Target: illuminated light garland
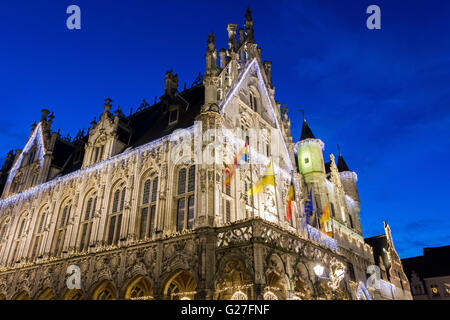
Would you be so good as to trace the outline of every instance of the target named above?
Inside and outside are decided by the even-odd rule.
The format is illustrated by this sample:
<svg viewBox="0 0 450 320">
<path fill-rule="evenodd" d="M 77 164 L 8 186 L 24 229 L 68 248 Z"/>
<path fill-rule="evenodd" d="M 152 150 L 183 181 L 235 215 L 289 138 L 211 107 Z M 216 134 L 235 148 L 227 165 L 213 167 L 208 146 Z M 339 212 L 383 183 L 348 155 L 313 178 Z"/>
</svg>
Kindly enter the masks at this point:
<svg viewBox="0 0 450 320">
<path fill-rule="evenodd" d="M 269 292 L 276 291 L 283 291 L 283 289 L 278 287 L 266 286 L 264 290 Z"/>
<path fill-rule="evenodd" d="M 130 300 L 154 300 L 154 297 L 152 296 L 144 296 L 142 297 L 130 298 Z"/>
<path fill-rule="evenodd" d="M 298 150 L 299 147 L 305 145 L 305 146 L 308 145 L 319 144 L 323 150 L 325 149 L 325 145 L 323 141 L 319 139 L 313 139 L 309 138 L 304 140 L 303 140 L 296 143 L 295 146 L 295 150 Z"/>
<path fill-rule="evenodd" d="M 44 192 L 58 184 L 62 184 L 74 179 L 84 176 L 84 177 L 94 172 L 97 172 L 106 169 L 108 165 L 115 165 L 132 157 L 142 152 L 151 151 L 155 150 L 159 146 L 167 139 L 170 139 L 171 135 L 168 135 L 138 147 L 122 153 L 86 168 L 78 170 L 40 185 L 38 185 L 21 193 L 17 194 L 5 199 L 0 200 L 0 209 L 12 204 L 14 205 L 23 201 L 31 197 L 39 192 Z M 184 129 L 192 133 L 194 130 L 194 126 Z"/>
<path fill-rule="evenodd" d="M 281 130 L 279 125 L 278 120 L 274 112 L 275 109 L 269 95 L 265 84 L 258 64 L 256 58 L 249 63 L 244 72 L 241 76 L 238 82 L 230 93 L 228 93 L 227 97 L 221 105 L 221 114 L 223 115 L 231 100 L 231 99 L 235 97 L 237 91 L 241 85 L 252 68 L 255 68 L 258 76 L 258 82 L 263 89 L 267 100 L 269 101 L 271 108 L 267 108 L 269 109 L 274 120 L 276 124 L 280 134 L 281 134 Z M 288 149 L 285 142 L 283 138 L 282 139 L 283 145 L 285 149 L 286 154 L 289 155 Z M 288 165 L 290 170 L 293 170 L 293 166 L 291 162 L 289 157 Z"/>
<path fill-rule="evenodd" d="M 351 171 L 344 171 L 346 172 L 341 172 L 339 173 L 342 179 L 343 178 L 349 178 L 353 179 L 357 182 L 358 181 L 358 177 L 356 173 Z"/>
<path fill-rule="evenodd" d="M 7 182 L 10 183 L 13 178 L 23 159 L 24 154 L 26 154 L 34 144 L 35 140 L 36 140 L 38 145 L 39 155 L 40 166 L 42 167 L 43 165 L 45 153 L 45 149 L 43 145 L 43 136 L 41 122 L 37 125 L 37 126 L 33 132 L 32 136 L 29 139 L 27 143 L 21 153 L 19 157 L 10 171 Z M 39 134 L 40 140 L 36 139 L 38 134 Z"/>
<path fill-rule="evenodd" d="M 218 293 L 230 290 L 236 290 L 238 291 L 244 289 L 252 288 L 255 285 L 251 284 L 246 284 L 248 285 L 235 286 L 227 287 L 219 289 L 216 290 L 217 294 Z"/>
<path fill-rule="evenodd" d="M 192 291 L 194 292 L 187 292 L 171 293 L 172 298 L 173 297 L 183 296 L 185 297 L 189 295 L 193 295 L 197 294 L 197 291 Z"/>
<path fill-rule="evenodd" d="M 338 250 L 338 246 L 336 240 L 324 234 L 320 231 L 313 227 L 309 225 L 307 225 L 308 235 L 309 233 L 309 239 L 314 241 L 327 248 L 333 251 L 337 251 Z"/>
</svg>

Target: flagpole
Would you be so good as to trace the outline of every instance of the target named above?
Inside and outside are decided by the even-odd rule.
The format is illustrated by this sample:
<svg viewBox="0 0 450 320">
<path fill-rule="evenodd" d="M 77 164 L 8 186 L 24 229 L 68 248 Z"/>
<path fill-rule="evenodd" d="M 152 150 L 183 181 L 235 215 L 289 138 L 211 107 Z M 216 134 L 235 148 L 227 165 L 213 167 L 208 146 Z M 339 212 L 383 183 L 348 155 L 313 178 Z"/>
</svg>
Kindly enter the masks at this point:
<svg viewBox="0 0 450 320">
<path fill-rule="evenodd" d="M 269 159 L 271 160 L 269 160 L 272 165 L 272 168 L 274 176 L 274 190 L 275 194 L 276 208 L 278 217 L 278 221 L 280 225 L 281 223 L 280 218 L 281 212 L 279 212 L 279 208 L 278 201 L 277 192 L 275 176 L 275 172 L 274 163 L 272 158 Z"/>
<path fill-rule="evenodd" d="M 315 195 L 314 188 L 312 185 L 313 195 L 313 200 L 315 204 L 314 209 L 315 212 L 314 213 L 316 217 L 317 228 L 320 230 L 321 226 L 320 227 L 320 222 L 317 212 L 316 208 L 317 210 L 318 208 L 316 199 Z"/>
<path fill-rule="evenodd" d="M 253 181 L 253 169 L 252 162 L 253 160 L 251 156 L 250 155 L 250 138 L 247 134 L 245 141 L 245 142 L 247 145 L 247 160 L 249 164 L 250 169 L 251 189 L 252 190 L 251 197 L 252 197 L 250 202 L 252 206 L 252 219 L 254 219 L 255 215 L 255 199 L 253 189 L 254 182 Z"/>
</svg>

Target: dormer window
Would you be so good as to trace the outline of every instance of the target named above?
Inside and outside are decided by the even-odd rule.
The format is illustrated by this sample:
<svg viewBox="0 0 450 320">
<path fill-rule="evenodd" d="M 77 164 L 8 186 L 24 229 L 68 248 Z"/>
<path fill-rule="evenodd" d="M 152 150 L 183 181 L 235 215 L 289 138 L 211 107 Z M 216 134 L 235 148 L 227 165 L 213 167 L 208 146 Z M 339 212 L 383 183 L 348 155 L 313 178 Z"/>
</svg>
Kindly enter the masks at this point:
<svg viewBox="0 0 450 320">
<path fill-rule="evenodd" d="M 179 111 L 178 107 L 174 106 L 175 107 L 171 107 L 169 111 L 169 125 L 173 125 L 177 123 L 179 118 Z"/>
<path fill-rule="evenodd" d="M 90 158 L 91 160 L 91 164 L 94 164 L 103 161 L 104 157 L 104 156 L 106 141 L 107 140 L 105 135 L 101 135 L 96 141 L 92 149 Z"/>
<path fill-rule="evenodd" d="M 92 163 L 96 163 L 101 161 L 103 156 L 104 150 L 104 146 L 102 145 L 103 146 L 94 147 L 92 155 Z"/>
</svg>

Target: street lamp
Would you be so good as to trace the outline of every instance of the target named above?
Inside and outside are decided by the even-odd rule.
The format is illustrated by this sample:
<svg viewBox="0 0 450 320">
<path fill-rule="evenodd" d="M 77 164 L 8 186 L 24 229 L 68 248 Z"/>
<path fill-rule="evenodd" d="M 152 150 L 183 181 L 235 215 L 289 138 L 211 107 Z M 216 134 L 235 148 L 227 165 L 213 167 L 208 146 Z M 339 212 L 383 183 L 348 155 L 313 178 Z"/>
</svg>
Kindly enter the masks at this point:
<svg viewBox="0 0 450 320">
<path fill-rule="evenodd" d="M 314 270 L 315 274 L 319 277 L 321 277 L 324 271 L 324 267 L 322 265 L 318 264 L 314 267 Z"/>
</svg>

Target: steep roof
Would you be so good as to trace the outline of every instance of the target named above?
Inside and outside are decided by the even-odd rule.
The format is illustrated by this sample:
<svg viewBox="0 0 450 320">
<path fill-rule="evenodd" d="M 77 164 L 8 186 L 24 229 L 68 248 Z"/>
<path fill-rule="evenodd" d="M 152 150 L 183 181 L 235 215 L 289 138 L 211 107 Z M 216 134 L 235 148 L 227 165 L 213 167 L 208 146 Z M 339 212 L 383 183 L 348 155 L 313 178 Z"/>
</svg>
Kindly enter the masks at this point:
<svg viewBox="0 0 450 320">
<path fill-rule="evenodd" d="M 201 107 L 204 103 L 204 85 L 198 85 L 198 86 L 188 89 L 180 94 L 182 99 L 176 96 L 172 97 L 163 97 L 161 101 L 139 112 L 129 116 L 127 120 L 132 131 L 129 146 L 134 148 L 155 140 L 172 133 L 178 129 L 188 128 L 193 125 L 196 117 L 200 112 Z M 174 104 L 179 105 L 179 109 L 178 122 L 174 125 L 169 125 L 169 107 Z"/>
<path fill-rule="evenodd" d="M 184 91 L 178 95 L 172 96 L 163 96 L 160 102 L 154 104 L 126 117 L 122 116 L 121 121 L 122 125 L 118 129 L 118 138 L 127 145 L 126 149 L 135 148 L 168 135 L 178 129 L 182 129 L 190 127 L 194 124 L 196 116 L 199 114 L 205 98 L 203 84 L 199 84 Z M 88 134 L 75 141 L 68 142 L 58 136 L 53 151 L 52 165 L 62 171 L 56 177 L 64 176 L 81 168 L 84 156 L 85 146 L 88 140 L 89 134 Z M 169 125 L 170 106 L 178 105 L 179 114 L 177 123 Z M 0 195 L 11 167 L 5 164 L 0 173 Z"/>
<path fill-rule="evenodd" d="M 339 172 L 342 172 L 351 171 L 347 165 L 342 155 L 343 154 L 339 154 L 338 162 L 337 167 Z"/>
<path fill-rule="evenodd" d="M 316 139 L 306 120 L 306 118 L 303 122 L 302 132 L 300 140 L 301 141 L 308 139 Z"/>
</svg>

